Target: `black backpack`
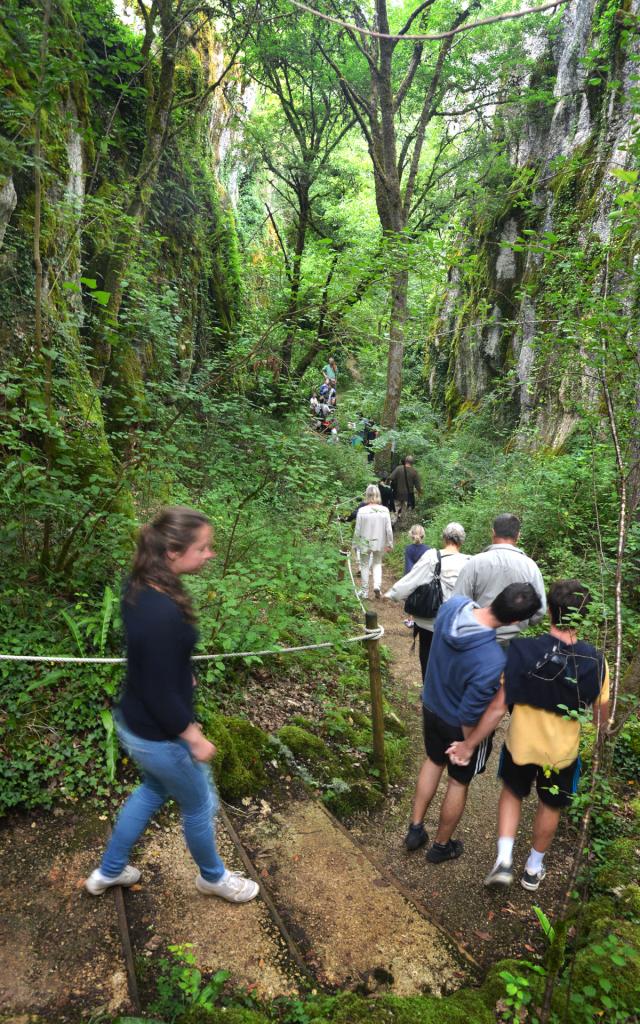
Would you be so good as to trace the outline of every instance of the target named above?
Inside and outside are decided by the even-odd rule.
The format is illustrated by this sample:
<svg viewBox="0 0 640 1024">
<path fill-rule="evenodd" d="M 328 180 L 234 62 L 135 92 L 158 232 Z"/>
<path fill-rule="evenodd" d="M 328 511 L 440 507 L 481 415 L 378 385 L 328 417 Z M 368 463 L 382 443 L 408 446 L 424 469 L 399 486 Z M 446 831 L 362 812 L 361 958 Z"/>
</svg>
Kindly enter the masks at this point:
<svg viewBox="0 0 640 1024">
<path fill-rule="evenodd" d="M 404 605 L 404 611 L 416 617 L 428 619 L 435 618 L 443 602 L 443 596 L 441 584 L 441 553 L 437 551 L 437 561 L 431 581 L 417 587 L 407 598 Z"/>
</svg>

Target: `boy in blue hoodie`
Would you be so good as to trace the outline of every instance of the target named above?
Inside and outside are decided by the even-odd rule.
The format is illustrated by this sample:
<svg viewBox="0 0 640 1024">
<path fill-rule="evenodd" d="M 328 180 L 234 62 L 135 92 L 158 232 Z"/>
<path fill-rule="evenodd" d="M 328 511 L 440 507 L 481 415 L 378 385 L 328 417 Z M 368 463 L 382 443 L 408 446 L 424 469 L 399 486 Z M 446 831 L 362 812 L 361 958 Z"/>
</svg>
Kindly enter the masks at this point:
<svg viewBox="0 0 640 1024">
<path fill-rule="evenodd" d="M 507 657 L 496 640 L 496 629 L 531 617 L 541 606 L 542 598 L 530 583 L 512 583 L 499 593 L 488 607 L 481 608 L 466 596 L 454 596 L 442 606 L 434 623 L 434 634 L 423 690 L 423 729 L 426 757 L 420 772 L 415 792 L 412 818 L 405 842 L 407 850 L 416 850 L 429 840 L 422 824 L 446 766 L 448 773 L 448 787 L 441 807 L 439 824 L 435 839 L 426 856 L 430 864 L 458 858 L 463 852 L 463 842 L 451 838 L 463 814 L 469 784 L 474 777 L 484 771 L 492 746 L 492 736 L 487 736 L 477 748 L 468 764 L 463 766 L 451 763 L 446 752 L 452 743 L 469 735 L 498 690 Z"/>
</svg>

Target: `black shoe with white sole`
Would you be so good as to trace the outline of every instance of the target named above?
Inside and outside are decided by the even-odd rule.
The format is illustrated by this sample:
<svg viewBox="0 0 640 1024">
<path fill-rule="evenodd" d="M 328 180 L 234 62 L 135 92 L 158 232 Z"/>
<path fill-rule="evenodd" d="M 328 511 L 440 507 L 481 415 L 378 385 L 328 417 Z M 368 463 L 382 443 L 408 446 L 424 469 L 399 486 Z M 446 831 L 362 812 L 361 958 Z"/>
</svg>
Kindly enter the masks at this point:
<svg viewBox="0 0 640 1024">
<path fill-rule="evenodd" d="M 522 887 L 529 891 L 536 891 L 546 876 L 546 871 L 544 867 L 541 867 L 538 872 L 530 873 L 525 868 L 521 881 Z"/>
<path fill-rule="evenodd" d="M 513 872 L 512 867 L 500 863 L 496 863 L 484 879 L 484 886 L 490 888 L 505 888 L 512 884 L 513 880 Z"/>
</svg>

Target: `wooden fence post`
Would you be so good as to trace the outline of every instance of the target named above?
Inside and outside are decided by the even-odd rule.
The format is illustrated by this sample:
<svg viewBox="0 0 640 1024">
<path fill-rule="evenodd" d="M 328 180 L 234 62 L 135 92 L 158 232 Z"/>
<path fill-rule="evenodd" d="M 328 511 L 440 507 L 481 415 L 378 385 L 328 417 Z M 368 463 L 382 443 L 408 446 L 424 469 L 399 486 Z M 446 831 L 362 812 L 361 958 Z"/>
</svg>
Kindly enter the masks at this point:
<svg viewBox="0 0 640 1024">
<path fill-rule="evenodd" d="M 376 638 L 365 641 L 368 657 L 371 698 L 372 727 L 373 731 L 373 746 L 374 764 L 379 773 L 380 784 L 383 792 L 387 793 L 388 783 L 384 745 L 384 725 L 382 687 L 380 667 L 379 640 Z M 365 615 L 365 624 L 367 629 L 376 630 L 378 626 L 377 612 L 368 610 Z"/>
</svg>

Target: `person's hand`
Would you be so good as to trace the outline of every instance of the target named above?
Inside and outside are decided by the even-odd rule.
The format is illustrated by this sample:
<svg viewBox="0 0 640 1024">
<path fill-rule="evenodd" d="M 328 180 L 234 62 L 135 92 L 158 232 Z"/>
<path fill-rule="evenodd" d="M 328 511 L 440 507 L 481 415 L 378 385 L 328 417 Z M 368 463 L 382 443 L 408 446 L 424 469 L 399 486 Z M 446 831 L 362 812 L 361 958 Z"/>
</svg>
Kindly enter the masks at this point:
<svg viewBox="0 0 640 1024">
<path fill-rule="evenodd" d="M 201 733 L 199 738 L 195 737 L 194 739 L 189 741 L 189 744 L 193 758 L 197 761 L 202 762 L 208 762 L 213 759 L 216 753 L 216 747 Z"/>
<path fill-rule="evenodd" d="M 202 727 L 198 722 L 193 722 L 180 734 L 180 738 L 186 740 L 191 754 L 194 760 L 201 762 L 208 762 L 216 755 L 216 747 L 202 734 Z"/>
<path fill-rule="evenodd" d="M 465 741 L 455 741 L 447 748 L 446 752 L 452 764 L 463 766 L 468 765 L 473 755 L 474 749 Z"/>
</svg>

